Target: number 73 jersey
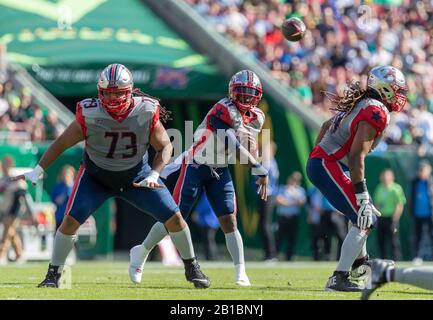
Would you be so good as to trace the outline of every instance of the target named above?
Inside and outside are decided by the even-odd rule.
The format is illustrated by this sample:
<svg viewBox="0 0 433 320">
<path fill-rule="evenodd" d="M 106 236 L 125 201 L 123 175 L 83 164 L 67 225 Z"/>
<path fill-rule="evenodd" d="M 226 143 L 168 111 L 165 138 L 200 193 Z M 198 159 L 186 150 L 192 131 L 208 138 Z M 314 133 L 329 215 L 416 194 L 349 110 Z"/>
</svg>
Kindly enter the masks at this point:
<svg viewBox="0 0 433 320">
<path fill-rule="evenodd" d="M 127 170 L 135 166 L 142 161 L 147 152 L 150 141 L 150 136 L 159 118 L 159 101 L 146 97 L 133 97 L 131 101 L 132 105 L 129 111 L 122 118 L 114 119 L 102 106 L 100 100 L 95 98 L 83 100 L 77 103 L 76 112 L 76 119 L 81 126 L 85 140 L 85 149 L 91 161 L 95 163 L 100 168 L 111 171 L 122 171 Z"/>
</svg>

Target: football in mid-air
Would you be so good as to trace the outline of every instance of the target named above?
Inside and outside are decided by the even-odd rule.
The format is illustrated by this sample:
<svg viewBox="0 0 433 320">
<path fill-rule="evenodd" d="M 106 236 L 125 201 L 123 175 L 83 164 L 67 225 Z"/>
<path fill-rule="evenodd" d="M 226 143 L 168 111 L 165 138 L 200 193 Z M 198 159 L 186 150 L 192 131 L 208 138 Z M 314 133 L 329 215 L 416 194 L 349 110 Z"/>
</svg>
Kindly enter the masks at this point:
<svg viewBox="0 0 433 320">
<path fill-rule="evenodd" d="M 306 26 L 302 20 L 298 18 L 294 17 L 287 19 L 283 22 L 281 29 L 284 36 L 287 40 L 292 41 L 297 41 L 301 40 L 304 36 L 306 31 Z"/>
</svg>

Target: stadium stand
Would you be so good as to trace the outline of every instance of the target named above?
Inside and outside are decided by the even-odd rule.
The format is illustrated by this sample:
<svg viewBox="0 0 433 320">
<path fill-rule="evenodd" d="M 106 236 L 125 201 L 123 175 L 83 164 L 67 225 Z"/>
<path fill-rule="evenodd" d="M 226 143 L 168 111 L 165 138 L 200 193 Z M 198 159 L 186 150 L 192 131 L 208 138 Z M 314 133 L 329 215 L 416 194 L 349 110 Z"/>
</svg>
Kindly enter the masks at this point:
<svg viewBox="0 0 433 320">
<path fill-rule="evenodd" d="M 373 1 L 365 16 L 359 17 L 359 1 L 285 1 L 269 0 L 265 1 L 221 0 L 186 0 L 190 5 L 213 25 L 216 30 L 250 51 L 252 56 L 267 67 L 275 78 L 295 89 L 305 104 L 310 105 L 316 111 L 328 117 L 332 114 L 329 110 L 330 102 L 324 98 L 323 91 L 341 92 L 349 79 L 366 82 L 365 76 L 359 76 L 378 63 L 390 64 L 402 69 L 407 76 L 410 94 L 405 112 L 393 117 L 385 138 L 387 145 L 413 145 L 418 148 L 419 155 L 432 152 L 433 136 L 433 87 L 430 75 L 433 70 L 433 47 L 431 40 L 433 25 L 431 2 L 396 1 Z M 305 22 L 309 31 L 300 43 L 292 43 L 285 40 L 280 31 L 280 27 L 284 17 L 301 17 Z"/>
<path fill-rule="evenodd" d="M 34 96 L 30 88 L 17 79 L 18 69 L 14 69 L 7 63 L 6 52 L 6 45 L 0 46 L 0 59 L 1 63 L 0 72 L 0 140 L 2 143 L 15 144 L 26 142 L 32 142 L 36 143 L 55 139 L 64 128 L 64 125 L 58 120 L 58 116 L 56 110 L 50 109 Z"/>
</svg>

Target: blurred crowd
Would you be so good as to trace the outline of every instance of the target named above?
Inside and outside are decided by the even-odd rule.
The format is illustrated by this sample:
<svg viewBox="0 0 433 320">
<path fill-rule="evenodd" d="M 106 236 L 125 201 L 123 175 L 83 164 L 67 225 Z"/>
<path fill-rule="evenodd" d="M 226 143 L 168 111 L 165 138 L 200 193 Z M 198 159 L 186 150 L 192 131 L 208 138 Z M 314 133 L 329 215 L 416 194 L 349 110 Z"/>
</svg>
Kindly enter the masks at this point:
<svg viewBox="0 0 433 320">
<path fill-rule="evenodd" d="M 217 30 L 245 48 L 256 59 L 269 68 L 274 77 L 295 89 L 305 104 L 310 105 L 316 111 L 328 117 L 332 115 L 329 109 L 330 103 L 321 92 L 328 91 L 342 93 L 348 80 L 355 79 L 365 85 L 367 70 L 379 64 L 389 64 L 401 69 L 406 76 L 409 89 L 408 104 L 403 112 L 392 117 L 390 125 L 384 137 L 385 148 L 389 145 L 412 145 L 417 148 L 420 155 L 433 152 L 433 79 L 431 75 L 433 71 L 433 1 L 391 0 L 360 1 L 356 0 L 310 0 L 304 1 L 274 0 L 186 0 L 198 13 L 212 23 Z M 283 20 L 290 17 L 302 18 L 308 28 L 305 36 L 300 42 L 290 42 L 285 40 L 280 30 Z"/>
<path fill-rule="evenodd" d="M 36 102 L 29 89 L 18 84 L 13 78 L 13 73 L 8 70 L 6 60 L 6 50 L 4 45 L 0 44 L 0 142 L 15 143 L 19 143 L 24 141 L 41 142 L 48 140 L 53 140 L 58 136 L 62 129 L 57 122 L 57 114 L 53 111 L 49 111 L 41 106 Z"/>
</svg>

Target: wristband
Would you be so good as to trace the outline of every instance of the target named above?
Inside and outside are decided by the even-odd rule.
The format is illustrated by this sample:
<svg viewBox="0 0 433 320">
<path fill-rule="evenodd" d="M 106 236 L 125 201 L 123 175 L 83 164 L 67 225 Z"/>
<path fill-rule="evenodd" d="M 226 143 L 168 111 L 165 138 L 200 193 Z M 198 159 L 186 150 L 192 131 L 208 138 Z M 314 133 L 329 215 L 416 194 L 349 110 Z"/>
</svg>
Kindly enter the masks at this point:
<svg viewBox="0 0 433 320">
<path fill-rule="evenodd" d="M 38 164 L 34 169 L 35 172 L 37 176 L 38 177 L 44 173 L 44 169 Z"/>
<path fill-rule="evenodd" d="M 148 176 L 146 177 L 147 179 L 150 178 L 155 181 L 157 181 L 158 180 L 160 175 L 159 172 L 155 171 L 156 170 L 151 170 Z"/>
<path fill-rule="evenodd" d="M 366 181 L 364 178 L 362 181 L 355 184 L 353 184 L 355 192 L 356 193 L 360 193 L 367 192 L 367 188 Z"/>
<path fill-rule="evenodd" d="M 263 177 L 268 176 L 269 173 L 268 170 L 259 163 L 256 163 L 252 165 L 252 175 L 257 175 L 255 176 Z"/>
</svg>

